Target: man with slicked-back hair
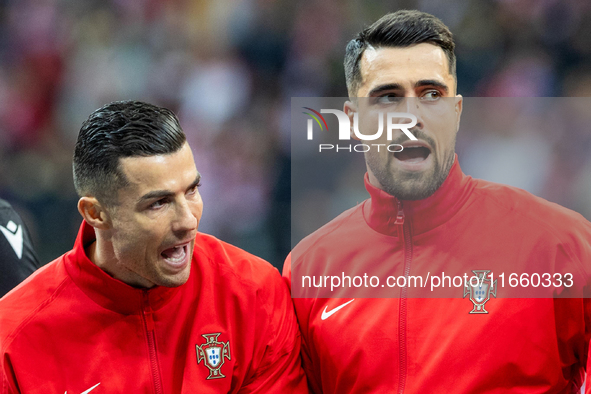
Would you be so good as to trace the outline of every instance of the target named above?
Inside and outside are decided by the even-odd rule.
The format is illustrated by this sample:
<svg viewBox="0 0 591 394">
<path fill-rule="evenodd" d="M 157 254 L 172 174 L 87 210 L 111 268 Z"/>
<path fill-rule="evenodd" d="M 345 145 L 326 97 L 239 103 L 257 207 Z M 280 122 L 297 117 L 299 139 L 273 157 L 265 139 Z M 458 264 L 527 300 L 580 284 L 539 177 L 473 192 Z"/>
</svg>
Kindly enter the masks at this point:
<svg viewBox="0 0 591 394">
<path fill-rule="evenodd" d="M 80 197 L 78 206 L 83 222 L 72 250 L 39 270 L 0 301 L 0 394 L 33 393 L 149 393 L 162 394 L 193 393 L 306 393 L 307 386 L 300 362 L 300 337 L 288 291 L 277 271 L 269 263 L 197 230 L 204 205 L 199 193 L 201 174 L 197 171 L 191 150 L 176 116 L 167 109 L 136 101 L 110 103 L 95 111 L 82 125 L 75 148 L 73 164 L 75 187 Z"/>
</svg>

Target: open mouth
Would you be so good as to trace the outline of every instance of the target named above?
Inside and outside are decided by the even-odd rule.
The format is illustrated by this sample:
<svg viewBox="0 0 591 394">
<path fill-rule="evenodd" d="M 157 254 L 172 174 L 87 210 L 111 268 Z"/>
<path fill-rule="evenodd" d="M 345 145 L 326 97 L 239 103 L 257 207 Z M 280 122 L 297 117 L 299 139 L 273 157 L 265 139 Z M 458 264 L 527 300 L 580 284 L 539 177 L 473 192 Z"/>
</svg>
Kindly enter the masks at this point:
<svg viewBox="0 0 591 394">
<path fill-rule="evenodd" d="M 162 252 L 161 255 L 169 264 L 174 265 L 182 265 L 185 263 L 188 252 L 188 243 L 183 245 L 176 246 L 167 249 Z"/>
<path fill-rule="evenodd" d="M 401 161 L 409 163 L 418 163 L 423 161 L 427 159 L 431 152 L 430 148 L 423 146 L 403 146 L 403 151 L 394 153 L 395 158 Z"/>
</svg>

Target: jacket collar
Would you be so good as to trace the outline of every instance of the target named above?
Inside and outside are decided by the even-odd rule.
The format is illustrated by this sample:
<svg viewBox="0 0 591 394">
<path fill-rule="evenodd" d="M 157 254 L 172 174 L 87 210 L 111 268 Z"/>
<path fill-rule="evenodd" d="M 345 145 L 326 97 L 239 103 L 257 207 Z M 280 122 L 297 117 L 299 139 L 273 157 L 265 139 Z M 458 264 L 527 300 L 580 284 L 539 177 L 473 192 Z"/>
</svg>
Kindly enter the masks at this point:
<svg viewBox="0 0 591 394">
<path fill-rule="evenodd" d="M 412 234 L 421 234 L 437 227 L 446 222 L 454 216 L 466 202 L 474 187 L 472 178 L 463 174 L 456 155 L 454 162 L 446 180 L 434 194 L 424 200 L 400 200 L 373 185 L 369 181 L 368 174 L 365 175 L 365 186 L 371 197 L 363 208 L 363 215 L 369 226 L 376 231 L 386 235 L 397 236 L 402 227 L 397 219 L 400 215 L 399 210 L 399 202 L 401 203 L 404 221 L 410 223 Z"/>
<path fill-rule="evenodd" d="M 93 301 L 107 309 L 124 314 L 141 314 L 142 308 L 154 311 L 162 307 L 178 292 L 180 287 L 172 288 L 157 286 L 150 289 L 141 289 L 135 288 L 119 280 L 113 278 L 89 260 L 84 249 L 96 240 L 94 228 L 83 221 L 78 234 L 73 250 L 67 253 L 65 257 L 65 264 L 68 273 L 77 286 Z"/>
</svg>

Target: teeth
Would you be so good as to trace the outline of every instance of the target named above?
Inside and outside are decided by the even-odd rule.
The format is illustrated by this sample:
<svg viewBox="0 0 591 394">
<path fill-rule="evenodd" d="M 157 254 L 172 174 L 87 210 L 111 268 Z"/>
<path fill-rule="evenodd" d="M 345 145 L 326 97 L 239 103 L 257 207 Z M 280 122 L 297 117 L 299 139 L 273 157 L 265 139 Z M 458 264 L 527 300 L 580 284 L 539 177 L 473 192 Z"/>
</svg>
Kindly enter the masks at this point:
<svg viewBox="0 0 591 394">
<path fill-rule="evenodd" d="M 185 257 L 186 253 L 184 247 L 172 247 L 174 248 L 170 248 L 171 252 L 169 253 L 163 253 L 163 257 L 173 263 L 182 261 Z"/>
</svg>

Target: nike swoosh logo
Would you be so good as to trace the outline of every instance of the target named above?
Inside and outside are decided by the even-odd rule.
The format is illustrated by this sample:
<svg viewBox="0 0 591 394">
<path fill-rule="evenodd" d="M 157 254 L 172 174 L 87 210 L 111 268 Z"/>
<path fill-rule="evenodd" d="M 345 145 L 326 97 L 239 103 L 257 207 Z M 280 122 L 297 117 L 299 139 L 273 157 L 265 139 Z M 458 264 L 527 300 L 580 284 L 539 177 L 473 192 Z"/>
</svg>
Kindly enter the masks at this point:
<svg viewBox="0 0 591 394">
<path fill-rule="evenodd" d="M 23 250 L 23 239 L 22 226 L 17 226 L 13 221 L 9 221 L 6 227 L 0 226 L 0 229 L 12 247 L 16 254 L 19 259 L 21 259 Z"/>
<path fill-rule="evenodd" d="M 90 388 L 80 394 L 87 394 L 91 391 L 95 389 L 96 387 L 100 385 L 100 381 L 99 383 Z M 63 394 L 67 394 L 67 390 L 66 392 Z"/>
<path fill-rule="evenodd" d="M 321 320 L 325 320 L 329 317 L 349 304 L 355 300 L 356 299 L 353 299 L 335 308 L 330 311 L 327 311 L 328 306 L 325 306 L 325 308 L 321 316 Z"/>
</svg>

